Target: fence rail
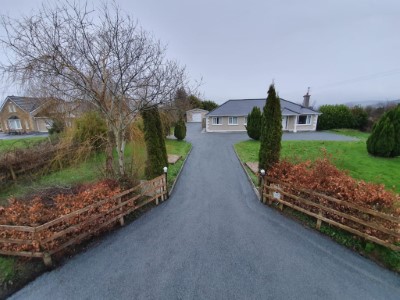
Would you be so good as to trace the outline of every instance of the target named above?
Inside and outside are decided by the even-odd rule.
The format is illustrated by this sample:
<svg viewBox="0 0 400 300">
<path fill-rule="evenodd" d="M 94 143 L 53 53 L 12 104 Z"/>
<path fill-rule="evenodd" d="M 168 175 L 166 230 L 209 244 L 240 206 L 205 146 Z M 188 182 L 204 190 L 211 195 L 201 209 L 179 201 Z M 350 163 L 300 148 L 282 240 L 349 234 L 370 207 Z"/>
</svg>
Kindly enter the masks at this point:
<svg viewBox="0 0 400 300">
<path fill-rule="evenodd" d="M 24 226 L 0 225 L 0 236 L 6 236 L 0 239 L 0 254 L 5 255 L 33 257 L 42 258 L 46 265 L 52 265 L 51 256 L 56 253 L 68 247 L 86 239 L 114 223 L 119 223 L 122 227 L 124 224 L 124 216 L 151 202 L 155 202 L 157 205 L 168 198 L 168 194 L 166 174 L 148 181 L 146 181 L 130 189 L 124 191 L 110 198 L 99 201 L 93 204 L 60 217 L 41 225 L 35 226 Z M 19 251 L 3 250 L 11 245 L 18 245 L 30 250 Z M 7 238 L 7 234 L 11 232 L 24 238 Z"/>
<path fill-rule="evenodd" d="M 348 201 L 339 199 L 317 192 L 293 186 L 293 185 L 268 177 L 263 177 L 260 191 L 261 201 L 270 205 L 274 202 L 279 204 L 281 211 L 286 206 L 313 217 L 317 219 L 316 227 L 319 231 L 323 221 L 344 230 L 380 245 L 384 246 L 396 251 L 400 251 L 400 246 L 395 244 L 400 242 L 400 218 L 371 209 L 358 205 Z"/>
</svg>

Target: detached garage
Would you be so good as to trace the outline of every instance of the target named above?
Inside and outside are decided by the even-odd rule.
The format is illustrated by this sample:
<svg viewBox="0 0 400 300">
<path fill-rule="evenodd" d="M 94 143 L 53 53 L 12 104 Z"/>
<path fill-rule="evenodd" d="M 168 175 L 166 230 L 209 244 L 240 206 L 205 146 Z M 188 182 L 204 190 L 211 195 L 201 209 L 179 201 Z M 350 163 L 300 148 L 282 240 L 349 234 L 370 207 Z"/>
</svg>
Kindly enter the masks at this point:
<svg viewBox="0 0 400 300">
<path fill-rule="evenodd" d="M 191 110 L 186 111 L 186 118 L 187 122 L 202 122 L 203 119 L 208 112 L 207 110 L 199 109 L 200 108 L 196 108 Z"/>
</svg>

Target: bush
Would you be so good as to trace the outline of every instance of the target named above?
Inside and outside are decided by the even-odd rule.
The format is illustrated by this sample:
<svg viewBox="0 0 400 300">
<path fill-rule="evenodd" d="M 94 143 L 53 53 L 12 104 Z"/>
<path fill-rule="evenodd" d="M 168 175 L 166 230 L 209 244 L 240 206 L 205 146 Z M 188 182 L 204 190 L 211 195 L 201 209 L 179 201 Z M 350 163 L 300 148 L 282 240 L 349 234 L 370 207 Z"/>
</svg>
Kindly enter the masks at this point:
<svg viewBox="0 0 400 300">
<path fill-rule="evenodd" d="M 345 105 L 322 105 L 319 110 L 322 114 L 318 117 L 317 130 L 325 130 L 345 128 L 354 128 L 354 122 L 352 113 L 349 107 Z"/>
<path fill-rule="evenodd" d="M 372 133 L 367 141 L 367 151 L 371 154 L 375 156 L 386 157 L 394 157 L 400 155 L 400 105 L 384 114 L 381 118 L 373 127 Z"/>
<path fill-rule="evenodd" d="M 354 106 L 356 107 L 351 108 L 351 112 L 353 120 L 353 126 L 352 128 L 362 131 L 366 131 L 366 130 L 368 126 L 368 114 L 365 109 L 359 106 Z"/>
<path fill-rule="evenodd" d="M 65 127 L 65 125 L 63 121 L 59 119 L 54 119 L 51 127 L 48 131 L 50 135 L 57 134 L 58 134 L 64 131 Z"/>
<path fill-rule="evenodd" d="M 183 140 L 186 136 L 186 127 L 185 123 L 183 119 L 180 119 L 177 123 L 174 129 L 174 136 L 179 140 Z"/>
<path fill-rule="evenodd" d="M 282 161 L 275 165 L 272 169 L 268 171 L 268 176 L 272 177 L 278 180 L 289 183 L 294 186 L 320 192 L 338 199 L 349 201 L 363 206 L 369 208 L 377 210 L 393 209 L 393 204 L 400 200 L 400 196 L 390 191 L 385 190 L 385 186 L 381 184 L 368 183 L 354 179 L 345 172 L 338 169 L 326 158 L 321 158 L 312 163 L 308 161 L 296 164 L 286 161 Z"/>
<path fill-rule="evenodd" d="M 257 107 L 253 107 L 253 108 L 250 114 L 248 114 L 247 120 L 247 124 L 246 128 L 248 136 L 253 139 L 255 140 L 259 140 L 260 138 L 261 133 L 262 115 L 261 110 Z"/>
<path fill-rule="evenodd" d="M 75 125 L 73 129 L 73 139 L 80 143 L 87 143 L 91 145 L 95 150 L 102 150 L 106 144 L 105 142 L 107 139 L 107 126 L 105 121 L 98 112 L 92 111 L 86 113 L 76 120 Z"/>
<path fill-rule="evenodd" d="M 65 190 L 61 193 L 52 194 L 50 190 L 47 194 L 39 195 L 35 195 L 30 199 L 19 200 L 13 199 L 10 200 L 10 205 L 6 207 L 0 207 L 0 225 L 36 226 L 41 225 L 65 215 L 83 208 L 120 193 L 120 188 L 117 182 L 112 180 L 105 180 L 100 182 L 83 185 L 70 190 Z M 85 232 L 96 231 L 98 224 L 104 223 L 104 219 L 100 218 L 93 222 L 82 225 L 82 216 L 79 218 L 72 218 L 67 222 L 58 224 L 54 227 L 41 231 L 39 238 L 45 239 L 54 235 L 54 230 L 61 231 L 67 227 L 75 224 L 79 224 L 74 232 L 58 238 L 51 242 L 45 243 L 34 243 L 30 245 L 4 244 L 0 245 L 0 249 L 4 251 L 36 251 L 43 250 L 50 251 L 57 248 L 70 239 L 71 234 L 78 235 Z M 108 202 L 86 212 L 86 217 L 89 218 L 94 215 L 107 211 L 114 206 L 118 206 L 118 199 L 113 202 Z M 4 238 L 27 239 L 30 233 L 18 232 L 9 230 L 2 233 Z M 104 231 L 114 226 L 112 223 L 99 231 Z M 118 209 L 110 214 L 119 215 Z"/>
</svg>

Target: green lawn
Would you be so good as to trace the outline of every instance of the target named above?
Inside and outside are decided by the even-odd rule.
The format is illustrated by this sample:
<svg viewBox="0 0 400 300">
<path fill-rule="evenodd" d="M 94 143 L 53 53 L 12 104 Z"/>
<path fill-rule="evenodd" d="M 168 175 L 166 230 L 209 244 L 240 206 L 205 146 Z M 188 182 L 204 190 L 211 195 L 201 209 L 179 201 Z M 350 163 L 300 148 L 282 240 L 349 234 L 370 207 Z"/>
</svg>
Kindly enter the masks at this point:
<svg viewBox="0 0 400 300">
<path fill-rule="evenodd" d="M 355 137 L 360 139 L 361 140 L 365 140 L 369 137 L 370 133 L 366 132 L 362 132 L 357 130 L 351 129 L 333 129 L 335 130 L 330 130 L 330 132 L 347 136 Z"/>
<path fill-rule="evenodd" d="M 8 151 L 17 148 L 26 148 L 40 141 L 46 140 L 48 138 L 46 137 L 32 137 L 28 138 L 15 139 L 5 140 L 0 140 L 0 153 Z"/>
<path fill-rule="evenodd" d="M 88 160 L 76 166 L 71 166 L 59 171 L 54 172 L 45 175 L 31 182 L 22 181 L 0 191 L 0 205 L 5 205 L 9 196 L 17 197 L 34 192 L 47 187 L 62 186 L 67 186 L 79 183 L 85 183 L 97 180 L 101 177 L 105 158 L 104 154 L 96 154 Z M 182 165 L 184 159 L 191 148 L 191 144 L 184 141 L 170 140 L 166 140 L 167 154 L 181 155 L 183 158 L 174 165 L 169 165 L 168 176 L 168 182 L 171 187 Z M 127 144 L 125 155 L 128 163 L 128 168 L 132 167 L 139 166 L 140 170 L 137 172 L 140 178 L 144 178 L 144 163 L 146 159 L 146 151 L 143 145 L 136 146 L 132 144 Z M 135 153 L 135 158 L 132 163 L 132 154 Z"/>
<path fill-rule="evenodd" d="M 176 164 L 168 166 L 168 184 L 169 188 L 171 187 L 177 176 L 180 170 L 185 159 L 191 148 L 191 144 L 187 142 L 183 141 L 173 140 L 168 140 L 166 141 L 167 153 L 170 154 L 180 155 L 183 157 Z"/>
<path fill-rule="evenodd" d="M 381 158 L 370 156 L 366 150 L 365 139 L 359 141 L 351 142 L 325 141 L 282 141 L 282 148 L 281 157 L 288 159 L 294 162 L 306 160 L 312 160 L 323 155 L 322 149 L 326 149 L 326 151 L 331 157 L 333 163 L 339 168 L 343 170 L 347 170 L 352 177 L 370 182 L 379 183 L 383 183 L 389 189 L 393 189 L 400 194 L 400 185 L 399 181 L 400 175 L 400 157 L 394 158 Z M 258 161 L 259 142 L 255 141 L 246 141 L 235 144 L 235 148 L 240 158 L 244 162 L 253 162 Z"/>
</svg>

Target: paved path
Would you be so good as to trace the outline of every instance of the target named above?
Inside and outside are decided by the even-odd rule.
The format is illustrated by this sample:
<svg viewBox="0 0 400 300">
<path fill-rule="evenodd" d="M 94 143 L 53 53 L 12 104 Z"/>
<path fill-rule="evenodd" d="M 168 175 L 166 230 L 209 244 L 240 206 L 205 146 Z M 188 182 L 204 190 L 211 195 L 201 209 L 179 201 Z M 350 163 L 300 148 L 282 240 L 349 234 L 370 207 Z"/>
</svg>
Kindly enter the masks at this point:
<svg viewBox="0 0 400 300">
<path fill-rule="evenodd" d="M 63 266 L 42 276 L 15 295 L 12 299 L 400 299 L 400 277 L 353 252 L 344 248 L 313 230 L 306 228 L 258 202 L 234 153 L 232 143 L 245 138 L 244 134 L 201 134 L 199 128 L 190 124 L 187 138 L 193 143 L 193 149 L 171 199 L 132 223 L 106 238 L 96 246 L 72 259 Z"/>
</svg>

